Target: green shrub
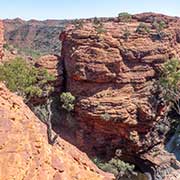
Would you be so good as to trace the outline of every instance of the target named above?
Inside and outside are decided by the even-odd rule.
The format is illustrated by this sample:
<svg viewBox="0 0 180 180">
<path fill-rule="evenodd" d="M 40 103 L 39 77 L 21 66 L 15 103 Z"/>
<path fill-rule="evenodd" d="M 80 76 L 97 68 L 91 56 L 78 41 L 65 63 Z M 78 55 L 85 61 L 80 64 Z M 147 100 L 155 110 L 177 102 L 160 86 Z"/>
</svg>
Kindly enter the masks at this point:
<svg viewBox="0 0 180 180">
<path fill-rule="evenodd" d="M 82 29 L 83 28 L 83 24 L 82 20 L 79 20 L 77 19 L 73 21 L 73 23 L 75 27 L 75 29 Z"/>
<path fill-rule="evenodd" d="M 72 112 L 70 111 L 74 110 L 74 105 L 75 97 L 69 92 L 65 92 L 60 95 L 60 99 L 62 103 L 62 107 L 69 112 Z"/>
<path fill-rule="evenodd" d="M 126 41 L 130 38 L 129 37 L 131 34 L 128 28 L 126 27 L 123 31 L 123 37 Z"/>
<path fill-rule="evenodd" d="M 159 21 L 161 22 L 154 21 L 153 24 L 153 28 L 155 28 L 158 32 L 164 30 L 162 29 L 166 28 L 166 23 L 163 21 Z"/>
<path fill-rule="evenodd" d="M 145 34 L 150 32 L 150 30 L 146 24 L 141 22 L 138 26 L 136 30 L 137 33 L 141 34 Z"/>
<path fill-rule="evenodd" d="M 129 176 L 136 173 L 134 171 L 135 165 L 132 165 L 128 163 L 126 163 L 123 161 L 117 158 L 113 158 L 109 161 L 108 162 L 104 162 L 98 159 L 99 158 L 94 158 L 93 161 L 98 167 L 104 171 L 112 173 L 117 177 L 118 175 L 118 177 Z"/>
<path fill-rule="evenodd" d="M 178 59 L 174 58 L 169 60 L 163 65 L 162 72 L 161 76 L 159 80 L 159 85 L 161 94 L 160 95 L 163 99 L 166 104 L 169 105 L 180 115 L 180 107 L 179 103 L 180 95 L 180 62 Z"/>
<path fill-rule="evenodd" d="M 104 30 L 103 24 L 101 27 L 101 25 L 97 27 L 96 26 L 96 30 L 97 34 L 102 34 L 107 32 L 105 28 Z"/>
<path fill-rule="evenodd" d="M 126 22 L 126 23 L 131 21 L 132 17 L 132 15 L 126 12 L 121 12 L 123 13 L 119 13 L 118 16 L 119 21 Z"/>
<path fill-rule="evenodd" d="M 97 33 L 98 34 L 102 34 L 107 32 L 102 23 L 98 20 L 97 20 L 95 24 L 94 22 L 94 27 Z"/>
<path fill-rule="evenodd" d="M 24 97 L 25 101 L 29 99 L 33 96 L 42 96 L 43 93 L 48 93 L 51 89 L 48 84 L 48 82 L 54 80 L 54 76 L 49 75 L 47 71 L 43 69 L 39 69 L 27 63 L 24 59 L 20 58 L 17 58 L 9 62 L 7 62 L 2 65 L 0 65 L 0 81 L 4 81 L 6 85 L 11 91 L 16 92 L 20 95 Z"/>
<path fill-rule="evenodd" d="M 156 29 L 157 34 L 160 39 L 162 39 L 164 36 L 164 32 L 163 31 L 165 27 L 166 29 L 166 23 L 163 21 L 159 21 L 161 22 L 154 21 L 152 25 L 153 28 Z"/>
</svg>

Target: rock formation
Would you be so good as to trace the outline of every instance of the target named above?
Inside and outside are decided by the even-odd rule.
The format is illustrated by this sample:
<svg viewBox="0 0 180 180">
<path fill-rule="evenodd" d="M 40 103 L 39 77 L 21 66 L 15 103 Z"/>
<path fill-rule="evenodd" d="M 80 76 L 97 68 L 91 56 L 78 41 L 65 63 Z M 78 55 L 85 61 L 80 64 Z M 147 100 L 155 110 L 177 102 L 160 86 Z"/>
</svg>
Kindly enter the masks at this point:
<svg viewBox="0 0 180 180">
<path fill-rule="evenodd" d="M 114 179 L 111 174 L 104 173 L 97 168 L 88 158 L 85 154 L 81 152 L 76 148 L 63 140 L 59 137 L 57 143 L 53 146 L 49 145 L 47 140 L 47 136 L 46 127 L 40 121 L 23 102 L 21 98 L 10 92 L 6 88 L 1 82 L 0 84 L 0 152 L 0 179 L 5 180 L 15 179 L 18 180 L 27 180 L 32 179 L 37 180 L 93 180 Z"/>
<path fill-rule="evenodd" d="M 4 37 L 3 32 L 4 34 L 4 30 L 2 21 L 0 19 L 0 60 L 2 58 L 3 54 L 3 49 Z"/>
<path fill-rule="evenodd" d="M 62 91 L 63 81 L 63 66 L 62 61 L 61 61 L 59 56 L 57 55 L 45 55 L 41 57 L 36 61 L 35 66 L 38 67 L 46 69 L 49 73 L 50 74 L 54 76 L 55 76 L 54 86 L 55 90 L 56 93 L 57 91 L 57 93 Z"/>
<path fill-rule="evenodd" d="M 65 64 L 65 69 L 67 73 L 66 81 L 67 91 L 70 91 L 77 99 L 75 110 L 75 114 L 79 127 L 76 133 L 79 146 L 86 151 L 93 151 L 103 153 L 114 152 L 115 149 L 120 149 L 124 155 L 136 157 L 139 157 L 163 142 L 168 126 L 167 120 L 163 116 L 166 107 L 160 105 L 153 81 L 157 79 L 160 67 L 166 60 L 175 57 L 180 57 L 180 35 L 179 18 L 149 13 L 134 15 L 130 22 L 123 22 L 115 18 L 101 20 L 98 24 L 91 19 L 82 22 L 82 27 L 75 27 L 70 24 L 65 32 L 61 33 L 60 38 L 62 42 L 62 58 Z M 154 24 L 164 22 L 165 26 L 160 31 Z M 163 159 L 160 164 L 163 164 Z"/>
</svg>

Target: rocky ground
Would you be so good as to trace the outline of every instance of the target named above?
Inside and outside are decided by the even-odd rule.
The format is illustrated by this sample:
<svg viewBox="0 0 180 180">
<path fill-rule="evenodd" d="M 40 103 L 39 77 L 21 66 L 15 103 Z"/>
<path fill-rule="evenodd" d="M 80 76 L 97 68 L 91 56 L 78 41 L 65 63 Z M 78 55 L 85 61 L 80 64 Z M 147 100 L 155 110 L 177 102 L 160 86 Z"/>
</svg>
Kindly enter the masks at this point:
<svg viewBox="0 0 180 180">
<path fill-rule="evenodd" d="M 75 147 L 70 144 L 59 137 L 55 145 L 48 144 L 46 127 L 31 111 L 23 102 L 22 98 L 17 96 L 9 91 L 1 82 L 0 87 L 0 138 L 0 165 L 1 169 L 0 174 L 0 179 L 4 180 L 8 180 L 12 179 L 19 180 L 23 179 L 30 180 L 42 180 L 78 180 L 93 180 L 114 179 L 113 175 L 104 173 L 101 171 L 90 161 L 85 153 L 81 152 Z"/>
</svg>

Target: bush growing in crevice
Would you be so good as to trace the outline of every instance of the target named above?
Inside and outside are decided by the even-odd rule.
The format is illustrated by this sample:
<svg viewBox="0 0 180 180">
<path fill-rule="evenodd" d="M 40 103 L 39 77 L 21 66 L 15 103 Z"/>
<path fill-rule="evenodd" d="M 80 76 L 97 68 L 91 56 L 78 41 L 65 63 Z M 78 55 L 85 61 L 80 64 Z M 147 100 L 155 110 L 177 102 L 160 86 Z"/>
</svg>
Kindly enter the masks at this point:
<svg viewBox="0 0 180 180">
<path fill-rule="evenodd" d="M 163 38 L 165 35 L 164 31 L 163 31 L 166 27 L 166 23 L 163 21 L 161 21 L 157 22 L 159 21 L 154 21 L 152 25 L 152 29 L 153 27 L 156 31 L 157 35 L 160 40 L 163 39 Z"/>
<path fill-rule="evenodd" d="M 131 34 L 128 28 L 126 27 L 123 31 L 123 37 L 126 41 L 130 38 L 129 37 Z"/>
<path fill-rule="evenodd" d="M 66 124 L 68 127 L 69 128 L 73 131 L 76 129 L 76 123 L 75 118 L 73 114 L 75 102 L 75 97 L 69 92 L 63 92 L 60 96 L 60 100 L 62 109 L 64 109 L 65 110 L 64 115 L 65 113 Z"/>
<path fill-rule="evenodd" d="M 146 24 L 141 22 L 138 26 L 136 30 L 136 33 L 142 34 L 146 34 L 150 33 L 150 29 L 149 28 Z"/>
<path fill-rule="evenodd" d="M 70 112 L 74 110 L 74 105 L 75 97 L 69 92 L 64 92 L 60 95 L 60 99 L 62 103 L 62 108 L 63 108 L 68 112 Z"/>
</svg>

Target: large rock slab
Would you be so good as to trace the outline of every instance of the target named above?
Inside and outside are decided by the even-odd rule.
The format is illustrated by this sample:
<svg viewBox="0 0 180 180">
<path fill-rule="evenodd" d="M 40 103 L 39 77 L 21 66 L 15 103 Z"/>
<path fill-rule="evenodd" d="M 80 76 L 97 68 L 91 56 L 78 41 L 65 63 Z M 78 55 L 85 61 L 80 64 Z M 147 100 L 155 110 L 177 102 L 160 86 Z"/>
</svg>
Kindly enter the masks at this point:
<svg viewBox="0 0 180 180">
<path fill-rule="evenodd" d="M 6 88 L 1 82 L 0 84 L 0 152 L 0 179 L 5 180 L 13 180 L 11 179 L 20 180 L 80 180 L 94 180 L 113 179 L 113 176 L 110 174 L 106 174 L 99 170 L 88 158 L 85 153 L 80 152 L 78 149 L 60 138 L 54 146 L 48 144 L 46 128 L 44 124 L 39 120 L 23 102 L 22 98 L 21 98 L 10 92 Z"/>
</svg>

